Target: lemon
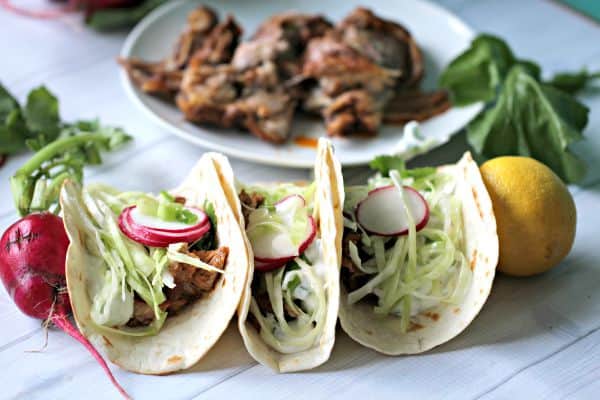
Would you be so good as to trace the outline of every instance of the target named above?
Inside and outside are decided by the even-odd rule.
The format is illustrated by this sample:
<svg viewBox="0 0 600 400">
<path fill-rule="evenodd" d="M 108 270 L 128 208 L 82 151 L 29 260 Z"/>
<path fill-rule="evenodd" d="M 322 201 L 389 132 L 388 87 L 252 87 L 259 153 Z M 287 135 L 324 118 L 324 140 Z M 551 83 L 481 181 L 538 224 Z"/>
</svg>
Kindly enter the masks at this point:
<svg viewBox="0 0 600 400">
<path fill-rule="evenodd" d="M 497 222 L 500 250 L 498 269 L 505 274 L 513 276 L 531 276 L 547 271 L 564 259 L 571 249 L 574 240 L 576 227 L 576 210 L 572 196 L 564 184 L 556 174 L 545 165 L 531 158 L 514 156 L 503 156 L 486 161 L 480 168 L 486 186 L 491 198 Z"/>
</svg>

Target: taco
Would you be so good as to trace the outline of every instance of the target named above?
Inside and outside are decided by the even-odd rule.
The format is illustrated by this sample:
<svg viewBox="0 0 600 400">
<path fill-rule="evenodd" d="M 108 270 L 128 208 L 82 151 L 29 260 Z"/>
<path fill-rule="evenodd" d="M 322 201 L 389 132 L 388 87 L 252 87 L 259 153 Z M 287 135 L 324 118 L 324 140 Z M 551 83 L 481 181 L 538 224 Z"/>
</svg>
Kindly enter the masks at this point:
<svg viewBox="0 0 600 400">
<path fill-rule="evenodd" d="M 392 166 L 388 165 L 394 158 L 379 159 L 377 163 L 383 171 L 369 180 L 367 185 L 345 187 L 346 199 L 344 205 L 344 230 L 342 250 L 340 320 L 343 330 L 353 339 L 363 345 L 389 355 L 412 354 L 424 352 L 455 337 L 469 325 L 483 306 L 490 292 L 498 259 L 498 239 L 492 205 L 476 164 L 467 152 L 457 164 L 436 168 L 404 169 L 403 164 Z"/>
<path fill-rule="evenodd" d="M 341 212 L 344 198 L 343 185 L 340 166 L 334 158 L 330 143 L 326 140 L 320 140 L 315 168 L 315 180 L 310 183 L 288 183 L 231 186 L 233 208 L 237 210 L 241 223 L 245 228 L 253 253 L 254 270 L 249 276 L 238 312 L 238 326 L 247 350 L 256 360 L 278 372 L 287 372 L 311 369 L 325 362 L 329 357 L 334 344 L 339 298 L 339 271 L 342 224 Z"/>
<path fill-rule="evenodd" d="M 164 374 L 191 367 L 214 345 L 226 328 L 238 305 L 246 283 L 250 261 L 247 243 L 236 214 L 230 207 L 221 178 L 214 165 L 215 154 L 209 153 L 204 155 L 181 185 L 170 192 L 161 192 L 158 196 L 136 192 L 124 192 L 102 185 L 90 185 L 83 188 L 76 183 L 66 182 L 61 191 L 60 199 L 66 228 L 70 241 L 66 262 L 66 276 L 74 317 L 81 332 L 96 346 L 104 351 L 110 360 L 124 369 L 143 374 Z M 220 158 L 221 165 L 227 161 Z"/>
</svg>

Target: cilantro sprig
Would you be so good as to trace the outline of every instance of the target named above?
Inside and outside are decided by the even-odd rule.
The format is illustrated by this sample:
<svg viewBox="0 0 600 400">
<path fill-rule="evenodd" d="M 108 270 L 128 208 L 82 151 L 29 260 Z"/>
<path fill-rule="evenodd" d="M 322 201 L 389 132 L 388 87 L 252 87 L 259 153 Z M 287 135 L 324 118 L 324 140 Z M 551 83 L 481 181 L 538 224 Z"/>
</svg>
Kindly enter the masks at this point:
<svg viewBox="0 0 600 400">
<path fill-rule="evenodd" d="M 115 150 L 132 139 L 120 128 L 101 125 L 98 120 L 83 120 L 70 123 L 60 120 L 58 99 L 44 86 L 31 90 L 23 107 L 0 83 L 0 155 L 10 155 L 29 150 L 37 152 L 10 178 L 10 186 L 18 213 L 22 216 L 38 211 L 59 211 L 58 198 L 60 188 L 66 179 L 82 182 L 84 166 L 102 164 L 101 153 Z"/>
</svg>

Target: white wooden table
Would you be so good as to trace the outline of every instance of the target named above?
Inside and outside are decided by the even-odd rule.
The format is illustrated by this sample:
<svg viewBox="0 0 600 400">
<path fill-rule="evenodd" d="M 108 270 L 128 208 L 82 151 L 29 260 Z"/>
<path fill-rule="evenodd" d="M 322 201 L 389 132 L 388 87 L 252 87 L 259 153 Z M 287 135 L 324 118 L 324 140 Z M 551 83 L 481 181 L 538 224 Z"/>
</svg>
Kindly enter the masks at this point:
<svg viewBox="0 0 600 400">
<path fill-rule="evenodd" d="M 193 398 L 315 398 L 407 398 L 484 399 L 600 398 L 600 95 L 583 97 L 592 110 L 586 141 L 575 148 L 587 161 L 591 169 L 583 186 L 572 188 L 578 209 L 577 239 L 573 250 L 562 265 L 542 277 L 519 280 L 499 276 L 487 305 L 467 331 L 449 343 L 421 356 L 390 358 L 360 347 L 340 331 L 331 360 L 321 368 L 305 373 L 278 375 L 255 363 L 246 352 L 233 326 L 203 361 L 188 372 L 164 377 L 134 375 L 114 368 L 117 378 L 135 398 L 186 399 Z M 121 34 L 100 35 L 72 24 L 23 19 L 0 10 L 0 80 L 21 99 L 31 87 L 44 83 L 58 95 L 64 119 L 100 117 L 103 121 L 122 125 L 137 138 L 132 146 L 107 158 L 103 166 L 88 171 L 88 180 L 106 181 L 118 187 L 154 191 L 177 183 L 203 152 L 168 134 L 149 122 L 126 98 L 118 80 L 115 59 L 125 36 Z M 115 398 L 117 394 L 94 361 L 83 348 L 61 332 L 51 331 L 47 349 L 41 353 L 26 352 L 41 347 L 45 338 L 40 322 L 21 315 L 4 291 L 0 289 L 0 398 L 48 399 Z M 494 1 L 445 0 L 441 2 L 479 31 L 495 32 L 508 40 L 518 54 L 540 61 L 548 73 L 585 66 L 600 70 L 600 26 L 546 0 Z M 307 178 L 308 172 L 264 167 L 234 160 L 232 164 L 241 181 Z M 7 179 L 28 156 L 12 157 L 0 171 L 0 230 L 15 220 Z M 450 143 L 415 162 L 421 164 L 455 161 L 466 147 L 464 135 L 460 135 Z M 368 174 L 364 168 L 345 171 L 347 182 L 359 181 Z"/>
</svg>

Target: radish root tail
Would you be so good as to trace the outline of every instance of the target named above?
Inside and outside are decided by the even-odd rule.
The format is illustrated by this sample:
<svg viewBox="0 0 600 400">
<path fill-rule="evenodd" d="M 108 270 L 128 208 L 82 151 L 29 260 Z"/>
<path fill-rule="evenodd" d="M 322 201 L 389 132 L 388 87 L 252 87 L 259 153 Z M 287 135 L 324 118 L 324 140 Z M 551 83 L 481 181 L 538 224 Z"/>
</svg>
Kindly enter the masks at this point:
<svg viewBox="0 0 600 400">
<path fill-rule="evenodd" d="M 56 301 L 56 297 L 55 297 L 50 308 L 49 314 L 48 318 L 43 321 L 42 323 L 42 327 L 44 331 L 44 335 L 45 337 L 43 346 L 39 349 L 35 350 L 27 350 L 24 352 L 31 353 L 40 353 L 46 350 L 46 349 L 48 345 L 48 341 L 49 333 L 48 335 L 49 327 L 50 323 L 52 322 L 51 319 L 54 313 L 55 309 Z"/>
<path fill-rule="evenodd" d="M 107 364 L 98 351 L 93 346 L 72 324 L 66 315 L 62 314 L 55 314 L 50 317 L 53 324 L 79 342 L 87 349 L 100 365 L 106 373 L 113 384 L 125 399 L 132 399 L 116 380 Z"/>
</svg>

